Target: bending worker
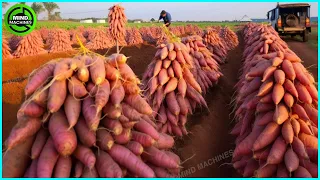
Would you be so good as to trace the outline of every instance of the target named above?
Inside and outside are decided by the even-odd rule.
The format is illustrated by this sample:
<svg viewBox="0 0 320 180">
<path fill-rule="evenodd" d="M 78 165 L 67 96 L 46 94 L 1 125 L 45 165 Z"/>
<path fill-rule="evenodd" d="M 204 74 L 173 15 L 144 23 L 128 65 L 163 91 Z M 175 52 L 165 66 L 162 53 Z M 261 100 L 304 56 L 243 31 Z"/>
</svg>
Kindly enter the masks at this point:
<svg viewBox="0 0 320 180">
<path fill-rule="evenodd" d="M 169 27 L 171 23 L 171 15 L 167 12 L 164 10 L 162 10 L 160 14 L 160 16 L 158 22 L 162 19 L 163 19 L 164 23 L 165 26 Z"/>
</svg>

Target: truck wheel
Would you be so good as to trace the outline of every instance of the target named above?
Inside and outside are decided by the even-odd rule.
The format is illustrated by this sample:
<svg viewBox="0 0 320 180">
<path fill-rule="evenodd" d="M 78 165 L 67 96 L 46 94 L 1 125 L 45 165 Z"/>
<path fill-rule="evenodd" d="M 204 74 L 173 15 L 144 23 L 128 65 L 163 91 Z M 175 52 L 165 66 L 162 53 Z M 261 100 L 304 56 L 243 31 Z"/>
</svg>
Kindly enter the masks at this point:
<svg viewBox="0 0 320 180">
<path fill-rule="evenodd" d="M 303 42 L 307 42 L 308 40 L 308 32 L 305 30 L 302 34 Z"/>
</svg>

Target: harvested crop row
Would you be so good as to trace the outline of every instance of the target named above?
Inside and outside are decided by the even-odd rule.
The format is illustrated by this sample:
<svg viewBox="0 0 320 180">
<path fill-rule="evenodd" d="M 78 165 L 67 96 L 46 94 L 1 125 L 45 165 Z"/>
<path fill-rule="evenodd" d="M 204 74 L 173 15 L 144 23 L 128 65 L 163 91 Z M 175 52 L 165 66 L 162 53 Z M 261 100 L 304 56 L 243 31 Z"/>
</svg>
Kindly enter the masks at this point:
<svg viewBox="0 0 320 180">
<path fill-rule="evenodd" d="M 126 16 L 124 12 L 124 8 L 119 5 L 114 5 L 109 9 L 108 20 L 110 28 L 111 33 L 115 40 L 116 39 L 120 39 L 122 36 L 124 39 L 126 31 L 125 26 L 127 20 Z"/>
<path fill-rule="evenodd" d="M 50 30 L 46 43 L 49 47 L 48 48 L 49 53 L 53 53 L 58 52 L 68 51 L 72 50 L 72 44 L 70 40 L 70 36 L 69 32 L 63 29 L 52 29 L 54 30 Z"/>
<path fill-rule="evenodd" d="M 17 48 L 13 54 L 14 57 L 19 57 L 30 56 L 38 54 L 47 53 L 47 51 L 43 49 L 44 47 L 43 41 L 38 31 L 33 31 L 33 32 L 25 36 L 20 40 L 18 45 Z"/>
<path fill-rule="evenodd" d="M 225 44 L 225 39 L 220 38 L 217 30 L 216 30 L 212 28 L 207 28 L 204 32 L 204 37 L 203 35 L 204 43 L 206 46 L 215 57 L 215 58 L 220 64 L 224 63 L 225 59 L 227 55 L 227 51 L 228 51 Z"/>
<path fill-rule="evenodd" d="M 243 30 L 246 46 L 243 54 L 244 60 L 244 65 L 242 69 L 242 74 L 239 81 L 236 86 L 237 94 L 235 101 L 235 115 L 237 122 L 230 134 L 237 135 L 236 146 L 233 156 L 233 165 L 236 170 L 245 177 L 318 177 L 318 161 L 317 157 L 318 149 L 318 92 L 315 86 L 315 82 L 313 77 L 301 63 L 301 59 L 289 49 L 287 45 L 278 35 L 274 29 L 270 26 L 254 24 L 248 24 Z"/>
<path fill-rule="evenodd" d="M 9 59 L 13 57 L 11 54 L 8 41 L 5 39 L 3 39 L 2 42 L 2 58 L 5 59 Z"/>
<path fill-rule="evenodd" d="M 126 41 L 129 46 L 138 45 L 143 43 L 143 40 L 141 34 L 140 34 L 138 29 L 136 28 L 129 28 L 131 29 L 127 29 L 126 37 Z"/>
<path fill-rule="evenodd" d="M 43 27 L 39 30 L 41 36 L 44 41 L 47 41 L 49 34 L 50 29 L 49 31 L 47 28 Z"/>
<path fill-rule="evenodd" d="M 95 50 L 100 49 L 104 49 L 113 47 L 115 45 L 115 41 L 114 40 L 111 36 L 112 35 L 108 34 L 106 29 L 105 29 L 99 28 L 101 29 L 93 29 L 89 31 L 88 36 L 88 42 L 86 45 L 87 48 L 90 49 Z"/>
<path fill-rule="evenodd" d="M 158 49 L 153 60 L 149 65 L 143 77 L 143 81 L 146 97 L 154 112 L 154 117 L 159 120 L 157 126 L 159 131 L 165 133 L 173 134 L 180 137 L 187 134 L 187 131 L 185 127 L 187 120 L 187 115 L 195 109 L 197 105 L 202 105 L 206 106 L 206 103 L 204 99 L 201 95 L 202 91 L 200 86 L 189 69 L 193 66 L 192 58 L 189 54 L 190 48 L 189 51 L 184 44 L 179 42 L 173 42 L 175 43 L 162 44 L 158 46 Z"/>
<path fill-rule="evenodd" d="M 11 132 L 6 142 L 7 152 L 6 163 L 13 163 L 17 165 L 3 170 L 7 177 L 21 177 L 22 170 L 25 177 L 174 177 L 178 176 L 180 160 L 178 156 L 168 150 L 175 144 L 172 137 L 157 131 L 152 118 L 152 110 L 146 101 L 139 94 L 140 90 L 138 86 L 139 80 L 135 75 L 132 70 L 126 63 L 127 57 L 121 54 L 114 54 L 106 58 L 99 55 L 86 55 L 52 61 L 44 65 L 32 75 L 25 88 L 25 93 L 28 98 L 22 105 L 17 114 L 18 123 Z M 31 155 L 32 161 L 27 170 L 23 169 L 17 174 L 17 168 L 24 167 L 19 165 L 21 159 L 15 159 L 16 146 L 20 148 L 23 142 L 32 136 L 36 136 L 31 149 Z M 30 152 L 30 147 L 26 147 L 23 152 Z"/>
<path fill-rule="evenodd" d="M 225 45 L 227 49 L 227 50 L 231 50 L 235 48 L 237 45 L 238 47 L 239 42 L 236 34 L 227 26 L 222 28 L 221 28 L 219 32 L 220 37 L 224 40 Z"/>
<path fill-rule="evenodd" d="M 78 30 L 69 30 L 69 32 L 71 40 L 72 45 L 79 45 L 79 39 L 81 43 L 84 44 L 86 43 L 86 38 L 84 37 L 82 32 Z"/>
<path fill-rule="evenodd" d="M 188 36 L 184 38 L 182 38 L 182 41 L 186 46 L 190 54 L 193 58 L 194 67 L 190 70 L 195 78 L 199 84 L 204 94 L 205 93 L 206 93 L 211 86 L 218 83 L 218 79 L 223 75 L 221 74 L 218 62 L 222 60 L 219 59 L 221 58 L 216 57 L 219 61 L 215 60 L 214 58 L 214 54 L 211 53 L 206 47 L 203 43 L 203 39 L 199 36 L 196 35 L 192 36 Z"/>
</svg>

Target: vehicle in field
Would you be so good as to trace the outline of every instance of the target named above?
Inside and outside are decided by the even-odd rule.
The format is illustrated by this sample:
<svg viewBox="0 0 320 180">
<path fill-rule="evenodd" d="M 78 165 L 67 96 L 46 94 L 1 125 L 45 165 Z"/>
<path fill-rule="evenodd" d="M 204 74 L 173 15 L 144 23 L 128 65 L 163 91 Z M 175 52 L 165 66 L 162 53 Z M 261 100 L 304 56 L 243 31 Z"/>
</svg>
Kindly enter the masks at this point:
<svg viewBox="0 0 320 180">
<path fill-rule="evenodd" d="M 300 35 L 305 43 L 306 42 L 308 41 L 308 35 L 311 31 L 310 20 L 310 5 L 307 3 L 296 3 L 294 4 L 278 4 L 277 7 L 271 10 L 267 13 L 267 17 L 272 26 L 279 34 L 280 35 L 291 35 L 292 38 L 296 35 Z"/>
</svg>

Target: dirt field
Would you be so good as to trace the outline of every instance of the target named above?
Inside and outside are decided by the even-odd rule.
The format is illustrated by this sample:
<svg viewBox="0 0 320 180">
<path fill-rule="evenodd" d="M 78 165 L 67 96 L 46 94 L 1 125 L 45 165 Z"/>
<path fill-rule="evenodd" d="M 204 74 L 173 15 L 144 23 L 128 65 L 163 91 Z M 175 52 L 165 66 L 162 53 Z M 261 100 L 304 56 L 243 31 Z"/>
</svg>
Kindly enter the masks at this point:
<svg viewBox="0 0 320 180">
<path fill-rule="evenodd" d="M 183 162 L 183 176 L 192 177 L 239 177 L 231 165 L 225 163 L 230 163 L 231 159 L 232 151 L 234 147 L 234 138 L 228 134 L 233 125 L 229 116 L 231 109 L 228 105 L 231 99 L 233 92 L 233 87 L 237 81 L 238 74 L 238 70 L 241 66 L 241 60 L 243 49 L 243 41 L 241 37 L 239 39 L 240 43 L 237 48 L 229 52 L 228 57 L 228 63 L 222 66 L 222 71 L 224 75 L 219 81 L 219 85 L 215 87 L 205 96 L 208 104 L 209 110 L 203 109 L 199 109 L 196 114 L 189 117 L 189 128 L 190 134 L 182 139 L 178 140 L 176 145 L 175 150 L 180 156 Z M 16 113 L 22 101 L 24 100 L 23 91 L 26 80 L 16 78 L 27 76 L 33 69 L 38 67 L 52 58 L 72 56 L 73 52 L 68 53 L 54 54 L 3 61 L 3 82 L 3 99 L 3 143 L 12 127 L 16 122 Z M 155 46 L 143 45 L 140 47 L 126 47 L 121 52 L 130 57 L 128 61 L 130 66 L 140 78 L 144 71 L 156 52 Z M 316 65 L 309 69 L 317 79 L 317 52 L 301 42 L 296 42 L 291 40 L 287 40 L 289 45 L 305 62 L 306 67 Z M 7 83 L 13 79 L 20 82 Z M 107 51 L 102 51 L 98 53 L 104 53 Z M 109 53 L 114 52 L 113 48 Z"/>
</svg>

